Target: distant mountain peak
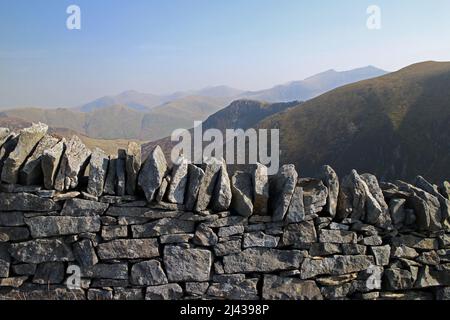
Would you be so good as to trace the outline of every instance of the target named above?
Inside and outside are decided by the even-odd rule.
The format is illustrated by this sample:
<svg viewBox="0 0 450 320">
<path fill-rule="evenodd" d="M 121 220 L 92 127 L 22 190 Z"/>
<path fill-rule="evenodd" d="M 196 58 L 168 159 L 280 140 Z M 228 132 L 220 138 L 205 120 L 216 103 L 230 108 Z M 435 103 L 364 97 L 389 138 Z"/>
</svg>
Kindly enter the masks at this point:
<svg viewBox="0 0 450 320">
<path fill-rule="evenodd" d="M 244 97 L 271 102 L 276 102 L 303 101 L 311 99 L 332 90 L 345 85 L 385 75 L 388 72 L 372 66 L 367 66 L 365 67 L 343 71 L 337 71 L 334 69 L 330 69 L 299 81 L 294 81 L 283 85 L 279 85 L 269 89 L 255 92 L 248 92 L 242 95 Z"/>
</svg>

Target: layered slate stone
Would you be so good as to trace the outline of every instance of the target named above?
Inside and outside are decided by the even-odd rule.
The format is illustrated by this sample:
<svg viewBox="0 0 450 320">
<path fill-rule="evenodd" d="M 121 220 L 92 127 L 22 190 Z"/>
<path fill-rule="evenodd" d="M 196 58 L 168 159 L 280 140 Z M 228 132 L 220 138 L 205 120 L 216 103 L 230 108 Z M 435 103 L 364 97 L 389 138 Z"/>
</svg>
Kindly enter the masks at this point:
<svg viewBox="0 0 450 320">
<path fill-rule="evenodd" d="M 142 160 L 141 147 L 138 143 L 134 142 L 130 142 L 127 147 L 126 158 L 126 193 L 129 195 L 134 195 L 136 191 L 138 177 L 141 165 Z"/>
<path fill-rule="evenodd" d="M 284 165 L 276 176 L 274 176 L 270 186 L 271 201 L 272 201 L 271 205 L 273 213 L 273 221 L 282 221 L 287 213 L 291 199 L 295 189 L 297 183 L 298 175 L 294 165 Z"/>
<path fill-rule="evenodd" d="M 142 259 L 151 258 L 159 256 L 159 248 L 157 239 L 121 239 L 99 244 L 97 248 L 97 253 L 99 258 L 103 260 L 122 259 Z"/>
<path fill-rule="evenodd" d="M 45 150 L 44 151 L 41 158 L 41 166 L 43 177 L 44 184 L 45 188 L 50 190 L 53 189 L 57 173 L 58 173 L 59 165 L 63 154 L 66 147 L 66 142 L 64 138 L 52 147 Z"/>
<path fill-rule="evenodd" d="M 204 177 L 205 173 L 202 169 L 192 164 L 188 164 L 188 178 L 187 187 L 185 198 L 185 208 L 189 211 L 193 211 L 195 206 L 202 181 Z"/>
<path fill-rule="evenodd" d="M 429 193 L 438 199 L 441 209 L 441 220 L 442 224 L 446 226 L 447 229 L 450 228 L 450 203 L 449 199 L 443 196 L 443 194 L 448 194 L 444 190 L 441 195 L 438 187 L 430 183 L 421 176 L 417 176 L 415 183 L 416 187 L 417 187 Z M 445 181 L 444 184 L 445 187 Z"/>
<path fill-rule="evenodd" d="M 415 215 L 416 215 L 418 228 L 421 230 L 437 231 L 442 229 L 442 213 L 440 208 L 440 204 L 439 199 L 427 192 L 421 189 L 415 187 L 404 182 L 398 181 L 397 184 L 401 190 L 409 193 L 410 194 L 407 200 L 407 204 L 414 209 Z"/>
<path fill-rule="evenodd" d="M 167 196 L 168 201 L 172 203 L 182 204 L 184 203 L 186 188 L 188 177 L 188 162 L 186 158 L 180 157 L 174 165 L 172 169 L 172 172 L 169 186 Z"/>
<path fill-rule="evenodd" d="M 41 216 L 32 218 L 25 219 L 25 223 L 29 226 L 31 234 L 33 238 L 40 238 L 75 234 L 92 232 L 94 233 L 100 231 L 101 223 L 99 216 L 91 217 L 80 217 L 58 216 Z"/>
<path fill-rule="evenodd" d="M 252 248 L 241 251 L 243 252 L 236 254 L 223 257 L 224 271 L 229 274 L 236 273 L 267 272 L 273 272 L 277 271 L 298 269 L 304 258 L 304 254 L 300 251 L 296 250 L 284 250 L 261 248 Z"/>
<path fill-rule="evenodd" d="M 63 216 L 88 216 L 103 215 L 108 208 L 108 204 L 100 202 L 87 200 L 76 198 L 70 199 L 65 201 L 61 214 Z"/>
<path fill-rule="evenodd" d="M 392 223 L 391 218 L 389 212 L 389 207 L 385 201 L 384 196 L 380 187 L 377 179 L 374 175 L 365 173 L 367 174 L 360 175 L 368 187 L 367 201 L 366 208 L 366 222 L 382 228 L 389 229 Z"/>
<path fill-rule="evenodd" d="M 339 244 L 350 243 L 356 243 L 357 241 L 357 236 L 355 232 L 342 230 L 325 230 L 325 229 L 320 231 L 319 236 L 319 242 L 324 243 L 335 243 Z"/>
<path fill-rule="evenodd" d="M 1 210 L 4 211 L 25 211 L 44 212 L 56 210 L 57 206 L 53 200 L 49 199 L 41 198 L 35 195 L 28 193 L 0 193 L 0 203 L 2 207 Z"/>
<path fill-rule="evenodd" d="M 208 281 L 210 277 L 210 271 L 212 264 L 212 255 L 209 250 L 197 249 L 187 249 L 177 246 L 166 246 L 164 250 L 164 264 L 168 279 L 172 282 L 201 281 Z"/>
<path fill-rule="evenodd" d="M 303 189 L 300 187 L 296 187 L 293 195 L 291 201 L 286 217 L 285 221 L 288 223 L 295 223 L 302 222 L 306 220 L 306 216 L 304 203 L 303 198 Z"/>
<path fill-rule="evenodd" d="M 37 239 L 29 241 L 11 244 L 10 253 L 13 258 L 21 262 L 38 264 L 43 262 L 68 261 L 73 261 L 74 259 L 73 253 L 70 245 L 59 239 Z"/>
<path fill-rule="evenodd" d="M 38 124 L 33 124 L 31 127 L 21 130 L 17 143 L 13 151 L 9 154 L 7 159 L 5 160 L 1 174 L 1 180 L 7 183 L 12 184 L 16 184 L 19 179 L 19 170 L 40 140 L 42 139 L 47 132 L 48 126 L 39 122 Z"/>
<path fill-rule="evenodd" d="M 326 165 L 321 168 L 320 173 L 320 178 L 328 190 L 328 194 L 326 206 L 325 208 L 327 213 L 332 217 L 335 217 L 337 210 L 337 204 L 339 192 L 339 180 L 337 175 L 335 171 L 329 166 Z"/>
<path fill-rule="evenodd" d="M 320 290 L 317 285 L 314 281 L 307 281 L 294 278 L 281 277 L 273 275 L 264 275 L 264 282 L 262 291 L 263 299 L 268 300 L 324 300 Z"/>
<path fill-rule="evenodd" d="M 238 171 L 232 176 L 231 183 L 232 196 L 231 209 L 235 211 L 238 214 L 244 217 L 250 217 L 253 213 L 253 204 L 252 181 L 252 176 L 247 173 Z"/>
<path fill-rule="evenodd" d="M 220 212 L 228 210 L 231 204 L 232 198 L 231 184 L 227 169 L 227 164 L 222 158 L 222 163 L 221 168 L 218 174 L 217 181 L 214 190 L 211 206 L 212 210 L 216 212 Z"/>
<path fill-rule="evenodd" d="M 298 184 L 302 187 L 303 193 L 303 202 L 305 210 L 306 215 L 312 215 L 321 212 L 323 207 L 326 205 L 328 197 L 328 190 L 320 180 L 312 179 L 300 179 Z"/>
<path fill-rule="evenodd" d="M 220 299 L 231 300 L 259 300 L 257 284 L 258 284 L 258 279 L 244 279 L 231 279 L 227 281 L 217 282 L 212 283 L 208 288 L 206 293 L 208 297 Z"/>
<path fill-rule="evenodd" d="M 269 184 L 268 169 L 264 164 L 257 163 L 254 170 L 252 183 L 253 187 L 254 201 L 254 212 L 260 215 L 268 215 L 269 197 Z"/>
<path fill-rule="evenodd" d="M 204 171 L 204 175 L 201 181 L 198 193 L 197 201 L 195 207 L 194 211 L 200 212 L 205 211 L 208 207 L 214 193 L 216 182 L 222 167 L 222 162 L 218 160 L 213 158 L 207 163 Z"/>
<path fill-rule="evenodd" d="M 87 277 L 97 279 L 102 279 L 123 280 L 128 280 L 128 267 L 127 263 L 119 263 L 105 264 L 99 263 L 82 269 L 82 273 L 83 277 Z"/>
<path fill-rule="evenodd" d="M 182 233 L 190 233 L 194 232 L 195 228 L 195 221 L 189 221 L 176 219 L 164 218 L 147 224 L 141 225 L 136 225 L 132 226 L 133 237 L 138 238 L 156 237 L 162 235 Z"/>
<path fill-rule="evenodd" d="M 154 286 L 167 284 L 168 282 L 167 278 L 163 270 L 159 261 L 155 260 L 148 261 L 144 261 L 139 263 L 134 264 L 131 270 L 131 278 L 130 280 L 132 284 L 140 286 Z"/>
<path fill-rule="evenodd" d="M 54 188 L 58 191 L 62 191 L 67 190 L 74 189 L 78 186 L 79 180 L 79 175 L 83 172 L 87 165 L 91 152 L 77 136 L 73 136 L 71 140 L 67 144 L 66 149 L 62 158 L 58 174 L 55 180 Z"/>
<path fill-rule="evenodd" d="M 193 240 L 193 242 L 198 245 L 203 246 L 212 246 L 216 245 L 218 241 L 218 237 L 214 231 L 210 228 L 203 224 L 201 224 L 197 227 Z"/>
<path fill-rule="evenodd" d="M 144 163 L 141 169 L 138 179 L 138 183 L 144 192 L 147 200 L 149 202 L 153 201 L 156 193 L 161 184 L 162 180 L 166 174 L 168 169 L 167 163 L 164 155 L 160 147 L 156 146 L 150 154 L 147 159 Z"/>
<path fill-rule="evenodd" d="M 301 279 L 309 279 L 319 275 L 340 275 L 347 274 L 360 271 L 365 270 L 374 264 L 374 258 L 371 256 L 355 255 L 357 256 L 338 256 L 330 257 L 318 260 L 314 260 L 308 258 L 302 263 L 300 275 Z"/>
<path fill-rule="evenodd" d="M 349 217 L 356 220 L 364 220 L 365 216 L 366 196 L 368 189 L 366 184 L 357 172 L 356 170 L 352 170 L 351 174 L 345 177 L 342 182 L 338 198 L 337 219 L 344 219 Z"/>
<path fill-rule="evenodd" d="M 249 207 L 255 204 L 253 166 L 233 167 L 231 179 L 232 203 L 228 211 L 214 212 L 213 204 L 217 197 L 220 171 L 224 163 L 218 160 L 220 164 L 205 211 L 193 212 L 182 204 L 168 202 L 168 187 L 177 174 L 175 170 L 163 176 L 167 189 L 161 184 L 155 191 L 161 203 L 148 203 L 139 190 L 133 195 L 122 195 L 127 177 L 125 163 L 121 175 L 114 169 L 111 195 L 97 196 L 87 193 L 88 178 L 83 172 L 76 190 L 69 192 L 42 189 L 42 181 L 37 185 L 0 184 L 0 299 L 44 299 L 48 298 L 113 299 L 304 299 L 447 299 L 450 282 L 450 236 L 448 232 L 448 200 L 446 191 L 420 177 L 411 185 L 401 181 L 393 183 L 379 182 L 375 176 L 353 172 L 340 187 L 342 192 L 335 218 L 332 213 L 337 180 L 330 167 L 324 167 L 318 179 L 297 178 L 283 221 L 276 221 L 269 215 L 239 215 L 234 201 L 239 200 Z M 189 191 L 191 169 L 189 165 L 184 203 L 197 201 L 204 171 L 196 167 L 191 171 L 199 174 L 193 181 L 193 192 Z M 76 265 L 81 268 L 81 295 L 68 295 L 64 288 L 74 284 L 70 275 Z M 0 159 L 6 159 L 20 139 L 9 134 L 6 139 L 11 146 L 0 148 Z M 26 159 L 33 159 L 38 149 L 37 145 Z M 59 166 L 58 160 L 52 166 Z"/>
<path fill-rule="evenodd" d="M 258 231 L 260 232 L 246 233 L 245 233 L 243 238 L 243 242 L 242 244 L 244 249 L 248 248 L 257 247 L 271 248 L 275 248 L 278 246 L 280 239 L 281 238 L 277 237 L 263 233 L 262 231 Z"/>
<path fill-rule="evenodd" d="M 42 184 L 43 178 L 43 172 L 41 164 L 44 151 L 53 148 L 60 140 L 49 135 L 45 135 L 40 141 L 31 155 L 26 161 L 20 171 L 19 178 L 21 185 L 38 185 Z"/>
<path fill-rule="evenodd" d="M 89 177 L 87 189 L 88 193 L 97 197 L 101 196 L 103 193 L 109 162 L 109 158 L 100 148 L 95 148 L 92 153 L 90 160 L 89 167 Z"/>
<path fill-rule="evenodd" d="M 317 242 L 317 235 L 313 221 L 308 221 L 306 222 L 292 224 L 288 225 L 284 230 L 282 240 L 283 238 L 283 244 L 288 246 L 293 245 L 296 247 L 301 247 L 305 245 Z"/>
<path fill-rule="evenodd" d="M 176 300 L 180 299 L 183 295 L 183 291 L 181 287 L 177 284 L 164 284 L 166 285 L 156 286 L 148 286 L 146 290 L 145 300 Z"/>
<path fill-rule="evenodd" d="M 5 300 L 40 300 L 38 301 L 47 300 L 81 300 L 86 299 L 86 295 L 82 289 L 77 289 L 71 290 L 65 287 L 45 286 L 35 286 L 33 287 L 23 287 L 16 289 L 10 290 L 6 292 L 0 293 L 0 299 Z"/>
</svg>

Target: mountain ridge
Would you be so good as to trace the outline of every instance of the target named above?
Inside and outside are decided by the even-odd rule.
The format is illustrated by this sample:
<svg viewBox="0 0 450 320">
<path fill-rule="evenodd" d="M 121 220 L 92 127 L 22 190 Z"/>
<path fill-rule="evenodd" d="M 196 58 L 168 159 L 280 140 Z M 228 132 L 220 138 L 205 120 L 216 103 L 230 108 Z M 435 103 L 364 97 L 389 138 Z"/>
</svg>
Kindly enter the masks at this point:
<svg viewBox="0 0 450 320">
<path fill-rule="evenodd" d="M 450 62 L 424 62 L 409 66 L 398 71 L 384 76 L 351 84 L 338 88 L 290 109 L 283 113 L 270 116 L 258 124 L 258 128 L 279 128 L 283 161 L 295 163 L 305 174 L 314 174 L 318 169 L 320 163 L 328 163 L 342 174 L 348 173 L 351 167 L 363 172 L 370 172 L 387 179 L 394 177 L 411 181 L 419 172 L 432 181 L 448 177 L 443 177 L 450 162 L 450 69 Z"/>
</svg>

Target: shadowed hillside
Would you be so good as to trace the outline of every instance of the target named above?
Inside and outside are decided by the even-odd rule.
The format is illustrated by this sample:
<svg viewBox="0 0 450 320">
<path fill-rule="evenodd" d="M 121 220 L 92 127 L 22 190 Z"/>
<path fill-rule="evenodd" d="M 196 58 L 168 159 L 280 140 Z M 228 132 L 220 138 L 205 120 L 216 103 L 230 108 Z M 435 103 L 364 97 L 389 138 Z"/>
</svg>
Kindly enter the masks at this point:
<svg viewBox="0 0 450 320">
<path fill-rule="evenodd" d="M 299 104 L 299 101 L 284 103 L 270 103 L 245 99 L 232 102 L 229 106 L 217 112 L 204 121 L 202 126 L 204 131 L 208 129 L 220 129 L 223 133 L 227 129 L 244 129 L 244 130 L 255 127 L 258 122 L 274 114 L 281 112 Z M 170 153 L 173 146 L 177 144 L 177 142 L 171 142 L 170 135 L 168 137 L 147 143 L 142 146 L 144 155 L 147 155 L 156 145 L 160 145 L 166 155 L 170 158 Z"/>
<path fill-rule="evenodd" d="M 408 67 L 392 74 L 346 86 L 335 90 L 287 111 L 265 119 L 258 126 L 262 128 L 280 128 L 281 134 L 282 162 L 296 163 L 302 175 L 314 174 L 323 163 L 328 163 L 341 174 L 348 173 L 353 167 L 360 171 L 369 171 L 383 178 L 399 178 L 411 180 L 419 173 L 432 180 L 437 181 L 450 177 L 450 63 L 426 62 Z"/>
</svg>

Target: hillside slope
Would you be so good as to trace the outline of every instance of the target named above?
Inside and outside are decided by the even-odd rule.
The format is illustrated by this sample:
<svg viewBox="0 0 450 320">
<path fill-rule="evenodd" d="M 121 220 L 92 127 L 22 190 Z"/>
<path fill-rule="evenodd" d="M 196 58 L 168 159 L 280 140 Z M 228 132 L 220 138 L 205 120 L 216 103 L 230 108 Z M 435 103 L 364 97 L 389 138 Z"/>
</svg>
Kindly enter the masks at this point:
<svg viewBox="0 0 450 320">
<path fill-rule="evenodd" d="M 8 118 L 15 119 L 21 119 L 28 122 L 42 122 L 54 127 L 70 129 L 96 139 L 134 139 L 151 141 L 162 138 L 170 134 L 176 128 L 191 128 L 196 120 L 202 121 L 225 106 L 230 102 L 229 98 L 211 97 L 187 96 L 143 112 L 124 105 L 114 105 L 102 108 L 95 108 L 89 112 L 84 112 L 74 109 L 45 109 L 35 108 L 13 109 L 0 112 L 0 117 L 5 122 Z"/>
<path fill-rule="evenodd" d="M 243 99 L 241 100 L 233 101 L 230 105 L 217 112 L 206 119 L 202 124 L 203 131 L 210 129 L 220 129 L 223 133 L 227 129 L 244 129 L 244 130 L 255 127 L 260 121 L 272 115 L 286 110 L 294 106 L 299 105 L 299 102 L 277 103 L 270 103 L 251 100 Z M 149 153 L 156 145 L 160 145 L 166 155 L 170 156 L 171 149 L 176 143 L 171 142 L 170 135 L 164 138 L 147 143 L 142 146 L 144 155 Z"/>
<path fill-rule="evenodd" d="M 353 167 L 362 172 L 367 171 L 386 178 L 411 180 L 420 173 L 430 180 L 439 181 L 450 177 L 450 62 L 426 62 L 413 65 L 391 74 L 339 88 L 296 107 L 263 120 L 258 126 L 262 128 L 280 128 L 282 161 L 296 163 L 302 175 L 314 174 L 321 165 L 330 164 L 341 174 L 348 173 Z"/>
</svg>

